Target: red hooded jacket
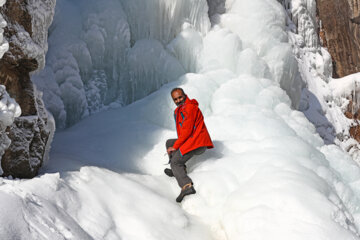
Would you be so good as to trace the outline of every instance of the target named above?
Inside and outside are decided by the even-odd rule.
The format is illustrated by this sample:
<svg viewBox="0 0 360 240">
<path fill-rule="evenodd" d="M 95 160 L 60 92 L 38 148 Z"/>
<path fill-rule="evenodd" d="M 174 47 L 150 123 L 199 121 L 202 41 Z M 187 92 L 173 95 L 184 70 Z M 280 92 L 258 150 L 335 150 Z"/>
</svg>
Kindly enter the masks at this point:
<svg viewBox="0 0 360 240">
<path fill-rule="evenodd" d="M 209 134 L 205 125 L 203 116 L 198 106 L 198 102 L 194 99 L 189 99 L 186 95 L 186 99 L 184 103 L 176 108 L 174 112 L 176 127 L 178 138 L 173 146 L 176 149 L 180 149 L 180 153 L 183 155 L 197 148 L 202 147 L 212 148 L 214 147 Z"/>
</svg>

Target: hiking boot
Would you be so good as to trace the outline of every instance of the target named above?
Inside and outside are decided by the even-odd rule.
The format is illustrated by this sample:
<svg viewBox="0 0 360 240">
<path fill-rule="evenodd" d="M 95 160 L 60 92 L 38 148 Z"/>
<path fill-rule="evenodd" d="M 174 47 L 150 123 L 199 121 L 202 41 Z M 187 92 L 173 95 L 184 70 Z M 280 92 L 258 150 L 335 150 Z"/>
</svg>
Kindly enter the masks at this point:
<svg viewBox="0 0 360 240">
<path fill-rule="evenodd" d="M 193 184 L 186 184 L 182 189 L 179 195 L 176 199 L 176 202 L 181 202 L 186 195 L 195 194 L 196 192 L 193 186 L 191 185 Z"/>
<path fill-rule="evenodd" d="M 174 176 L 172 170 L 168 168 L 164 169 L 164 172 L 167 176 L 172 177 Z"/>
</svg>

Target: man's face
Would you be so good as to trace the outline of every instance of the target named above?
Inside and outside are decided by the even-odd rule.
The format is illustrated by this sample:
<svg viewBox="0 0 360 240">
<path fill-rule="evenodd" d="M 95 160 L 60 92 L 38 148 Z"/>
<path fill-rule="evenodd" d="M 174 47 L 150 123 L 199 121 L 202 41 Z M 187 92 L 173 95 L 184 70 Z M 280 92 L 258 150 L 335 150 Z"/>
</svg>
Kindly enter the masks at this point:
<svg viewBox="0 0 360 240">
<path fill-rule="evenodd" d="M 177 106 L 178 106 L 184 103 L 186 98 L 185 94 L 180 90 L 177 90 L 173 92 L 172 95 L 173 100 L 176 105 Z"/>
</svg>

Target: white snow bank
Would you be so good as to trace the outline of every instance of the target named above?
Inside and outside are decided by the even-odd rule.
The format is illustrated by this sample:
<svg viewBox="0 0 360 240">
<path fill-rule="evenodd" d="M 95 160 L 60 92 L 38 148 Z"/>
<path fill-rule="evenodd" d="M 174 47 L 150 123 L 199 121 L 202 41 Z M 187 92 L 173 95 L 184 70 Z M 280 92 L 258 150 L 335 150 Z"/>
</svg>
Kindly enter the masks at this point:
<svg viewBox="0 0 360 240">
<path fill-rule="evenodd" d="M 94 239 L 185 239 L 212 239 L 206 228 L 193 217 L 181 210 L 175 202 L 169 201 L 171 191 L 170 184 L 163 185 L 164 177 L 153 178 L 145 176 L 136 177 L 130 174 L 122 175 L 104 169 L 84 167 L 78 172 L 68 174 L 60 178 L 59 174 L 46 174 L 36 179 L 25 181 L 3 179 L 0 186 L 1 198 L 0 212 L 9 217 L 1 220 L 2 227 L 0 233 L 2 239 Z M 161 192 L 154 191 L 159 184 L 163 187 Z"/>
<path fill-rule="evenodd" d="M 290 108 L 290 101 L 284 91 L 271 80 L 245 75 L 236 76 L 228 71 L 222 69 L 198 74 L 187 74 L 178 82 L 167 85 L 155 93 L 125 108 L 101 113 L 88 118 L 69 130 L 58 134 L 53 147 L 52 160 L 47 171 L 76 171 L 69 174 L 77 181 L 70 181 L 66 174 L 61 179 L 72 188 L 71 196 L 84 196 L 63 209 L 68 214 L 74 215 L 80 226 L 95 239 L 127 238 L 132 239 L 163 239 L 177 239 L 179 234 L 191 239 L 262 239 L 266 238 L 287 239 L 308 239 L 309 235 L 316 239 L 356 239 L 359 215 L 357 194 L 360 171 L 348 155 L 335 146 L 326 146 L 303 114 Z M 205 115 L 205 120 L 215 144 L 215 148 L 192 160 L 187 166 L 198 194 L 186 197 L 180 206 L 172 204 L 179 191 L 174 179 L 164 175 L 162 171 L 166 162 L 164 143 L 166 139 L 175 137 L 171 112 L 174 107 L 169 92 L 176 83 L 184 88 L 190 98 L 195 95 Z M 131 179 L 137 183 L 120 180 L 130 175 L 114 173 L 97 167 L 81 167 L 88 165 L 94 165 L 120 171 L 129 171 L 142 174 L 131 174 Z M 61 194 L 56 201 L 65 198 L 66 194 Z M 79 178 L 89 179 L 84 185 Z M 138 230 L 126 225 L 129 221 Z M 199 231 L 206 235 L 199 238 Z M 148 196 L 149 191 L 157 197 Z M 205 81 L 208 87 L 202 87 Z"/>
<path fill-rule="evenodd" d="M 358 97 L 360 90 L 360 73 L 356 73 L 343 77 L 344 78 L 333 79 L 329 82 L 329 86 L 332 91 L 333 96 L 340 99 L 341 97 L 345 98 L 348 97 L 353 96 L 355 102 L 359 104 L 359 95 Z"/>
</svg>

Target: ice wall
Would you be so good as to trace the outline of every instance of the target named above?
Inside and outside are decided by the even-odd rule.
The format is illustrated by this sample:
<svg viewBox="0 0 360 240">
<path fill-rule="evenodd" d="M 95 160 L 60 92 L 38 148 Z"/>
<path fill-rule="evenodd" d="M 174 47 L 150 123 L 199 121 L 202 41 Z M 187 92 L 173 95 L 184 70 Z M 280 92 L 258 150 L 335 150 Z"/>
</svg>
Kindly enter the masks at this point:
<svg viewBox="0 0 360 240">
<path fill-rule="evenodd" d="M 226 1 L 227 12 L 214 19 L 214 22 L 219 24 L 223 28 L 230 30 L 225 36 L 209 41 L 221 41 L 218 45 L 218 49 L 214 50 L 214 44 L 210 44 L 206 49 L 213 54 L 217 51 L 221 51 L 223 56 L 217 60 L 216 54 L 213 56 L 205 56 L 206 60 L 202 67 L 205 68 L 210 65 L 212 61 L 221 61 L 220 65 L 226 66 L 238 74 L 254 74 L 259 77 L 265 77 L 276 81 L 285 90 L 292 101 L 292 107 L 297 108 L 300 101 L 301 91 L 303 84 L 299 75 L 296 59 L 294 57 L 291 46 L 288 42 L 287 27 L 287 15 L 283 8 L 280 4 L 275 4 L 271 1 L 264 2 L 256 0 L 250 4 L 244 1 Z M 269 9 L 268 13 L 256 10 L 264 5 Z M 279 12 L 275 18 L 271 17 L 273 11 Z M 226 51 L 233 52 L 230 55 L 231 59 L 228 58 Z M 233 51 L 240 48 L 245 51 Z M 251 10 L 247 9 L 249 4 L 251 6 Z M 267 25 L 267 28 L 263 28 L 262 25 Z"/>
<path fill-rule="evenodd" d="M 49 32 L 49 49 L 47 57 L 47 63 L 44 71 L 32 77 L 38 88 L 44 92 L 44 100 L 47 107 L 53 114 L 59 127 L 70 126 L 85 116 L 105 108 L 125 105 L 143 97 L 156 90 L 164 84 L 175 80 L 186 72 L 196 70 L 175 57 L 167 47 L 168 43 L 177 36 L 182 29 L 184 24 L 189 25 L 201 35 L 205 34 L 211 26 L 208 16 L 208 9 L 206 0 L 167 1 L 161 0 L 142 1 L 112 0 L 101 1 L 69 0 L 58 0 L 54 20 Z"/>
<path fill-rule="evenodd" d="M 281 13 L 275 24 L 269 22 L 269 27 L 278 29 L 273 33 L 261 30 L 255 25 L 251 27 L 249 19 L 264 18 L 255 11 L 251 12 L 242 11 L 240 7 L 229 11 L 228 15 L 220 16 L 229 6 L 245 4 L 232 1 L 213 0 L 179 1 L 153 0 L 149 1 L 138 0 L 134 1 L 122 0 L 91 1 L 77 0 L 58 0 L 56 8 L 56 13 L 53 24 L 49 31 L 49 43 L 50 47 L 47 57 L 47 63 L 44 71 L 32 77 L 40 90 L 44 92 L 44 100 L 48 109 L 52 112 L 59 128 L 71 125 L 89 114 L 111 107 L 126 105 L 151 93 L 164 84 L 175 80 L 185 73 L 202 71 L 218 61 L 222 61 L 219 66 L 228 67 L 238 73 L 249 73 L 256 72 L 260 75 L 275 79 L 291 98 L 293 107 L 298 107 L 301 87 L 295 60 L 292 55 L 291 48 L 287 43 L 287 35 L 285 31 L 286 14 L 277 6 L 268 6 L 276 9 Z M 229 34 L 223 33 L 223 36 L 204 40 L 204 36 L 210 28 L 209 13 L 213 25 L 218 24 L 229 29 Z M 227 51 L 233 52 L 230 59 L 211 59 L 211 52 L 224 51 L 222 56 L 227 57 Z M 247 58 L 258 60 L 260 70 L 248 63 Z M 232 15 L 240 20 L 249 24 L 233 25 Z M 252 34 L 243 34 L 248 27 L 253 29 Z M 274 58 L 283 58 L 283 62 L 274 64 Z M 240 54 L 232 47 L 247 49 Z M 237 39 L 231 32 L 238 34 L 242 40 Z M 200 64 L 200 58 L 207 59 Z M 211 43 L 219 40 L 217 45 Z M 220 39 L 226 35 L 226 40 Z M 283 48 L 287 51 L 278 51 Z M 259 47 L 253 46 L 259 43 Z"/>
</svg>

